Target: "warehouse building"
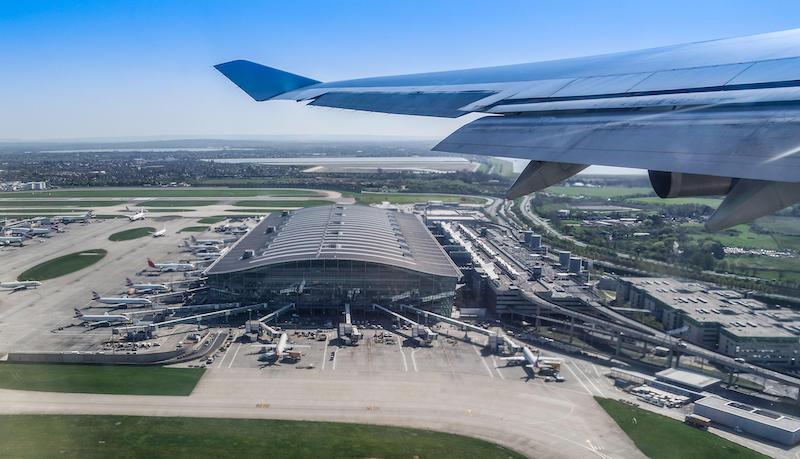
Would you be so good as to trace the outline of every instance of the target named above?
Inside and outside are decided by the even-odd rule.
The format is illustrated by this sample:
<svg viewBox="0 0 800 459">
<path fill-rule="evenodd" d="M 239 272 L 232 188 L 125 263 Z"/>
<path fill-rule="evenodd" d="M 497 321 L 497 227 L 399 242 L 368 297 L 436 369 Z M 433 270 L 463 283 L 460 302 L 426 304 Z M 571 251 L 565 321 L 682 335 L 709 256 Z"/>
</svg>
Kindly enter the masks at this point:
<svg viewBox="0 0 800 459">
<path fill-rule="evenodd" d="M 310 308 L 314 310 L 339 309 L 346 303 L 355 308 L 398 303 L 410 304 L 450 314 L 457 284 L 461 273 L 417 215 L 358 205 L 333 205 L 306 208 L 297 211 L 270 214 L 206 270 L 210 290 L 218 296 L 243 302 L 258 302 L 290 297 L 301 308 Z"/>
<path fill-rule="evenodd" d="M 775 412 L 758 408 L 738 402 L 728 400 L 715 396 L 709 396 L 695 402 L 694 413 L 703 416 L 720 425 L 788 446 L 793 446 L 800 441 L 800 420 Z"/>
<path fill-rule="evenodd" d="M 654 318 L 663 324 L 665 330 L 683 330 L 679 335 L 686 340 L 735 358 L 742 358 L 751 363 L 788 367 L 800 366 L 800 314 L 769 309 L 763 302 L 743 297 L 740 293 L 730 290 L 716 289 L 705 284 L 693 282 L 686 282 L 670 278 L 652 278 L 630 277 L 619 279 L 617 291 L 617 305 L 649 310 Z"/>
</svg>

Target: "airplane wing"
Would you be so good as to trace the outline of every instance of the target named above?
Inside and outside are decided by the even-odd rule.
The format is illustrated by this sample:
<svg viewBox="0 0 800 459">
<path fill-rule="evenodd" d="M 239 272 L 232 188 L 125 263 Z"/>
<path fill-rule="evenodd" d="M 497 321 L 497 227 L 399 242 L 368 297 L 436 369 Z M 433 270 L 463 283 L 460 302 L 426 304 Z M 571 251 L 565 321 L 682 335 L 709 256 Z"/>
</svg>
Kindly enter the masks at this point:
<svg viewBox="0 0 800 459">
<path fill-rule="evenodd" d="M 590 164 L 649 169 L 655 191 L 662 197 L 724 195 L 729 196 L 707 223 L 708 230 L 717 230 L 775 212 L 800 200 L 800 28 L 781 32 L 596 56 L 496 67 L 360 79 L 326 83 L 239 59 L 217 65 L 217 69 L 257 101 L 276 99 L 293 100 L 318 106 L 387 113 L 455 118 L 472 112 L 486 115 L 458 129 L 433 149 L 439 151 L 530 159 L 530 164 L 509 191 L 510 199 L 540 190 L 578 173 Z"/>
</svg>

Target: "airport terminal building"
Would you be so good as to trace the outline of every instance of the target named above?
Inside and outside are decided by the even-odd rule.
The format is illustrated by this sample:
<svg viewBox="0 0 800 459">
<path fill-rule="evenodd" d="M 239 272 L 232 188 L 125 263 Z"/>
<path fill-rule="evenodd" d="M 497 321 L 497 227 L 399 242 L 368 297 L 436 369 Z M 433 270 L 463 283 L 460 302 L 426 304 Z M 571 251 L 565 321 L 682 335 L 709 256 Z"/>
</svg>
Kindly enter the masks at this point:
<svg viewBox="0 0 800 459">
<path fill-rule="evenodd" d="M 338 204 L 270 214 L 205 271 L 212 294 L 222 299 L 247 303 L 290 300 L 302 308 L 339 310 L 346 303 L 355 308 L 367 307 L 375 303 L 386 305 L 394 303 L 410 304 L 449 314 L 461 273 L 434 238 L 420 218 L 416 215 L 364 206 Z"/>
</svg>

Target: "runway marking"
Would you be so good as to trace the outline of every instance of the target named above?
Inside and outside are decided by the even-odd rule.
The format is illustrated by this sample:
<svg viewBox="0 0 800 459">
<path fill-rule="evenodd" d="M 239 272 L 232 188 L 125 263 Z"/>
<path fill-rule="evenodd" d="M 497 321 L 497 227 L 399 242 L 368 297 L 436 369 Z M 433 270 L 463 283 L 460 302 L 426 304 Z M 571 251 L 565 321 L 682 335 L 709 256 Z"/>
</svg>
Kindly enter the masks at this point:
<svg viewBox="0 0 800 459">
<path fill-rule="evenodd" d="M 336 357 L 338 353 L 337 350 L 334 350 L 333 353 L 334 357 L 332 363 L 332 370 L 335 370 L 336 368 Z"/>
<path fill-rule="evenodd" d="M 242 346 L 241 343 L 237 343 L 237 348 L 232 357 L 229 364 L 228 363 L 228 368 L 231 368 L 234 362 L 239 350 L 241 347 Z"/>
<path fill-rule="evenodd" d="M 489 374 L 491 378 L 495 377 L 485 360 L 481 354 L 478 347 L 474 345 L 473 344 L 473 348 L 478 356 L 483 365 Z"/>
<path fill-rule="evenodd" d="M 399 340 L 398 341 L 398 347 L 400 351 L 402 358 L 404 368 L 405 372 L 408 372 L 408 367 L 405 354 L 402 348 L 402 346 Z"/>
<path fill-rule="evenodd" d="M 328 344 L 329 340 L 327 339 L 326 338 L 323 353 L 323 357 L 321 368 L 321 370 L 325 370 L 325 368 L 328 358 L 328 352 L 327 354 Z"/>
<path fill-rule="evenodd" d="M 495 370 L 500 377 L 501 379 L 505 380 L 505 378 L 502 373 L 498 367 L 496 359 L 494 355 L 492 355 L 491 358 Z"/>
<path fill-rule="evenodd" d="M 573 365 L 575 368 L 586 380 L 598 393 L 601 396 L 605 397 L 604 393 L 600 390 L 598 386 L 587 376 L 577 364 L 573 362 Z"/>
<path fill-rule="evenodd" d="M 587 438 L 586 442 L 589 446 L 589 450 L 604 459 L 611 459 L 611 456 L 601 452 L 602 447 L 596 446 L 588 439 Z"/>
<path fill-rule="evenodd" d="M 580 384 L 588 394 L 593 396 L 594 395 L 582 381 L 575 372 L 571 369 L 569 365 L 565 362 L 564 365 L 571 374 L 577 379 Z"/>
<path fill-rule="evenodd" d="M 597 375 L 598 377 L 602 377 L 602 376 L 598 370 L 596 365 L 592 364 L 590 364 L 592 368 Z"/>
<path fill-rule="evenodd" d="M 414 354 L 420 349 L 413 349 L 411 353 L 411 357 L 413 368 L 415 372 L 418 372 L 417 364 L 415 359 L 415 355 Z"/>
<path fill-rule="evenodd" d="M 231 346 L 228 346 L 225 352 L 220 360 L 219 364 L 218 364 L 217 368 L 221 368 L 224 361 L 227 356 L 229 351 L 230 351 Z"/>
</svg>

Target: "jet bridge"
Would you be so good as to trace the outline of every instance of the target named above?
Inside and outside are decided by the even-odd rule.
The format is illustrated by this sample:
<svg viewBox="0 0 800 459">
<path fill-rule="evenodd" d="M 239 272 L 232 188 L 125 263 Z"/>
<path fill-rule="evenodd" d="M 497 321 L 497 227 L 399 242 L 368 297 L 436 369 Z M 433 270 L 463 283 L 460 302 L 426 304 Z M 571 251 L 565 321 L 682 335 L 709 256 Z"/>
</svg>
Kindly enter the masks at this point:
<svg viewBox="0 0 800 459">
<path fill-rule="evenodd" d="M 420 324 L 402 315 L 382 306 L 373 303 L 373 308 L 379 309 L 396 318 L 401 321 L 410 325 L 412 331 L 411 336 L 424 346 L 432 346 L 432 342 L 439 336 L 428 327 Z"/>
<path fill-rule="evenodd" d="M 491 352 L 496 353 L 499 347 L 499 337 L 495 332 L 467 323 L 448 317 L 407 305 L 401 305 L 398 307 L 417 313 L 417 317 L 421 316 L 425 318 L 432 317 L 440 321 L 454 325 L 467 332 L 472 331 L 487 336 L 487 347 Z"/>
<path fill-rule="evenodd" d="M 262 331 L 272 337 L 278 336 L 282 333 L 266 324 L 266 322 L 278 317 L 282 313 L 290 309 L 294 308 L 295 304 L 291 303 L 276 310 L 271 312 L 256 320 L 246 322 L 245 327 L 247 333 L 259 333 Z"/>
<path fill-rule="evenodd" d="M 356 345 L 362 336 L 357 327 L 353 325 L 351 320 L 350 303 L 345 304 L 345 320 L 343 323 L 339 323 L 338 328 L 338 337 L 341 343 L 348 345 Z"/>
<path fill-rule="evenodd" d="M 160 329 L 184 323 L 200 323 L 209 320 L 221 317 L 226 317 L 269 307 L 268 303 L 259 304 L 235 307 L 179 318 L 169 320 L 161 322 L 156 322 L 144 325 L 137 325 L 114 328 L 112 334 L 120 334 L 124 333 L 133 334 L 140 332 L 152 333 Z"/>
</svg>

